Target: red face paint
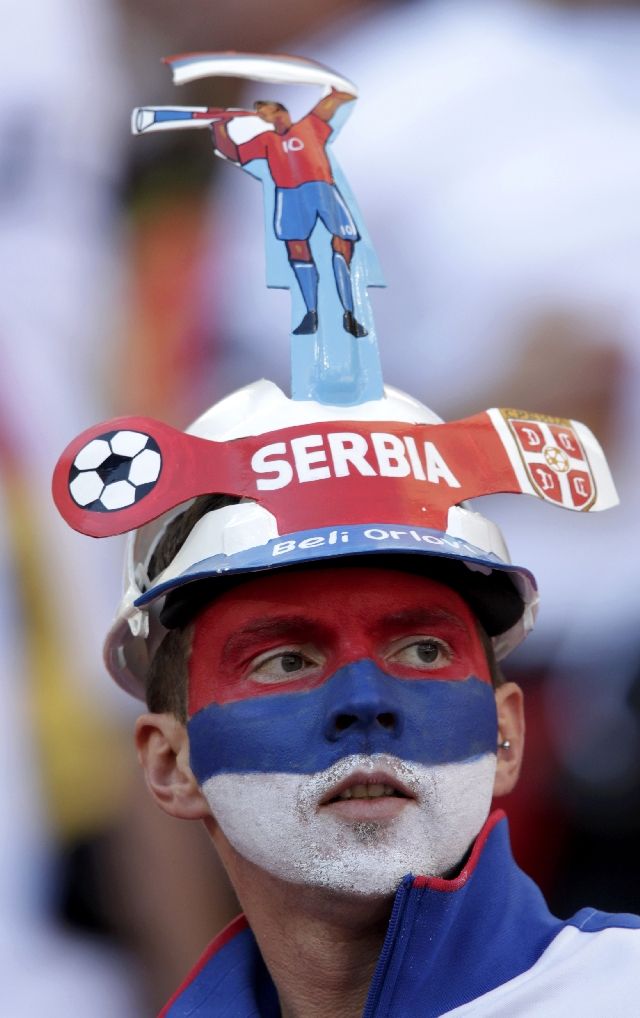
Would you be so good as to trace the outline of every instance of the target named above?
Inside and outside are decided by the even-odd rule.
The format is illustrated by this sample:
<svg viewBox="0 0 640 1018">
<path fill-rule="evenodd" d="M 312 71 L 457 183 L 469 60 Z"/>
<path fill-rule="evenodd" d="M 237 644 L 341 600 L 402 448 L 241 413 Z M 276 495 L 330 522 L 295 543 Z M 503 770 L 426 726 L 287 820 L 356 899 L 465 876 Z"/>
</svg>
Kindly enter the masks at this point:
<svg viewBox="0 0 640 1018">
<path fill-rule="evenodd" d="M 461 680 L 473 675 L 491 684 L 490 672 L 474 615 L 460 595 L 437 581 L 393 569 L 355 567 L 283 571 L 249 580 L 218 598 L 196 618 L 193 646 L 189 666 L 189 715 L 212 702 L 220 704 L 268 695 L 304 691 L 320 685 L 346 664 L 370 658 L 387 674 L 410 680 Z"/>
</svg>

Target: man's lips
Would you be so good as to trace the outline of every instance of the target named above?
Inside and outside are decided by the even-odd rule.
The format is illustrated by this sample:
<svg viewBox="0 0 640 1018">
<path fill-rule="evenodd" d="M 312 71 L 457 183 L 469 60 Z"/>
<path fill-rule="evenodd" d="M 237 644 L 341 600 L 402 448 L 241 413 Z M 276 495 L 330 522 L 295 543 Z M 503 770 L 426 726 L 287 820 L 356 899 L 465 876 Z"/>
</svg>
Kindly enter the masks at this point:
<svg viewBox="0 0 640 1018">
<path fill-rule="evenodd" d="M 356 770 L 331 787 L 319 802 L 321 806 L 340 800 L 356 798 L 376 798 L 384 796 L 397 796 L 409 799 L 416 798 L 413 794 L 395 775 L 383 770 L 373 772 Z"/>
<path fill-rule="evenodd" d="M 415 801 L 415 795 L 393 775 L 385 771 L 371 773 L 357 772 L 350 774 L 330 789 L 321 799 L 319 807 L 324 809 L 329 808 L 331 812 L 349 819 L 390 819 L 398 815 L 407 804 Z"/>
</svg>

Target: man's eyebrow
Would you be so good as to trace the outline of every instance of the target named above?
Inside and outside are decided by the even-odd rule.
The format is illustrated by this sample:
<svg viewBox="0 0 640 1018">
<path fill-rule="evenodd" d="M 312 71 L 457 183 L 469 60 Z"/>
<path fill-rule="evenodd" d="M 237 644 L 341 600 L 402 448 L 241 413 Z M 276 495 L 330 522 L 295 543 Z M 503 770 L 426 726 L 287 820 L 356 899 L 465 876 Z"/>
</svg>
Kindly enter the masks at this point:
<svg viewBox="0 0 640 1018">
<path fill-rule="evenodd" d="M 222 663 L 246 650 L 251 650 L 255 645 L 256 639 L 264 638 L 271 639 L 286 638 L 291 639 L 303 634 L 307 640 L 321 628 L 318 623 L 305 616 L 293 615 L 288 615 L 280 617 L 254 621 L 246 624 L 234 632 L 225 643 L 222 653 Z"/>
<path fill-rule="evenodd" d="M 454 626 L 466 634 L 469 628 L 464 621 L 455 614 L 442 608 L 432 607 L 418 607 L 416 608 L 402 609 L 384 616 L 380 624 L 384 627 L 390 627 L 402 626 L 423 628 L 423 627 L 443 622 Z"/>
</svg>

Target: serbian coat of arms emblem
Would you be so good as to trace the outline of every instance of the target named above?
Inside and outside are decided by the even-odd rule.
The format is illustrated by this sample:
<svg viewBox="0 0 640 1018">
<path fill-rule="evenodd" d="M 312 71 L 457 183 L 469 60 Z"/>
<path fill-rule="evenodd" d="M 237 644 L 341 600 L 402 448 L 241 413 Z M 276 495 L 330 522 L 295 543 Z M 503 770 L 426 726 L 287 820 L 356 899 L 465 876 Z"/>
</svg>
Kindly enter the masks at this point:
<svg viewBox="0 0 640 1018">
<path fill-rule="evenodd" d="M 593 505 L 597 493 L 594 475 L 578 432 L 577 422 L 565 419 L 507 409 L 502 409 L 502 414 L 515 441 L 529 481 L 539 496 L 547 500 L 570 509 L 587 510 Z"/>
</svg>

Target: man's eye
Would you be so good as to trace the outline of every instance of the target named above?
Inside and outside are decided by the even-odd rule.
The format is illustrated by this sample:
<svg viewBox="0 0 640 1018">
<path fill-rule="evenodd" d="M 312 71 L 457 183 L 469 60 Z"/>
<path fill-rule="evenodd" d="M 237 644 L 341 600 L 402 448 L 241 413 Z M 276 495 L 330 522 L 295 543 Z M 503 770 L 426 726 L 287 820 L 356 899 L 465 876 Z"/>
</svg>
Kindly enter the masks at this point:
<svg viewBox="0 0 640 1018">
<path fill-rule="evenodd" d="M 445 667 L 451 662 L 453 655 L 451 649 L 444 641 L 436 638 L 423 638 L 425 639 L 412 640 L 394 648 L 390 656 L 390 660 L 406 667 L 435 669 Z"/>
<path fill-rule="evenodd" d="M 295 679 L 316 667 L 317 662 L 301 651 L 291 650 L 284 650 L 266 655 L 255 661 L 252 667 L 250 676 L 253 681 L 266 684 L 284 682 L 291 678 Z"/>
</svg>

